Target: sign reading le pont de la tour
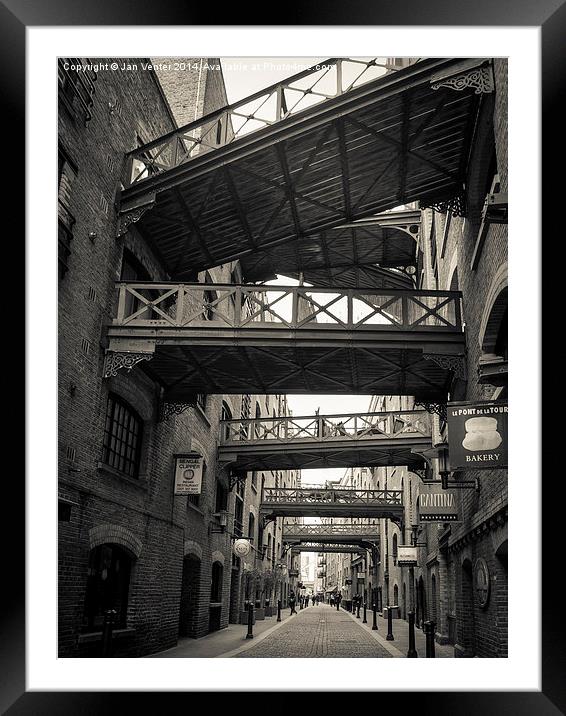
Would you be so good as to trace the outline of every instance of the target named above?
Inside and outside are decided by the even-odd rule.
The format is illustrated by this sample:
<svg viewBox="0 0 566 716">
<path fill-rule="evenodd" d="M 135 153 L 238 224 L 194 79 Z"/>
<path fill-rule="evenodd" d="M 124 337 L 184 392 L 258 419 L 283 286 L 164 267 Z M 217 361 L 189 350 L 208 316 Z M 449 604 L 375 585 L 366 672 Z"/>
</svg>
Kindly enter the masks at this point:
<svg viewBox="0 0 566 716">
<path fill-rule="evenodd" d="M 506 401 L 487 401 L 475 403 L 463 402 L 448 403 L 447 410 L 449 454 L 450 470 L 469 469 L 489 469 L 507 467 L 507 451 L 508 433 L 507 429 L 508 407 Z"/>
</svg>

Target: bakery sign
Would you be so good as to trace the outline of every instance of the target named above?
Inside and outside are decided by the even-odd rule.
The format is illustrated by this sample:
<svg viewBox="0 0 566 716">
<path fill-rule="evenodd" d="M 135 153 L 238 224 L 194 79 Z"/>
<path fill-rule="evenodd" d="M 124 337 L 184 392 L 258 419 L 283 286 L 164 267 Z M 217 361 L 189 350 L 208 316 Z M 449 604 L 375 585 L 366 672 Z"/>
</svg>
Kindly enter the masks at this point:
<svg viewBox="0 0 566 716">
<path fill-rule="evenodd" d="M 174 495 L 191 495 L 200 494 L 201 490 L 203 466 L 203 456 L 197 453 L 175 454 L 175 486 Z"/>
<path fill-rule="evenodd" d="M 417 501 L 418 518 L 420 523 L 431 522 L 452 522 L 459 521 L 459 516 L 457 496 L 455 490 L 443 490 L 440 483 L 432 484 L 421 484 L 419 488 L 419 493 Z"/>
<path fill-rule="evenodd" d="M 507 401 L 486 401 L 482 402 L 463 402 L 447 403 L 447 414 L 450 471 L 465 469 L 488 469 L 507 467 L 507 449 L 508 433 L 507 428 L 508 410 Z"/>
</svg>

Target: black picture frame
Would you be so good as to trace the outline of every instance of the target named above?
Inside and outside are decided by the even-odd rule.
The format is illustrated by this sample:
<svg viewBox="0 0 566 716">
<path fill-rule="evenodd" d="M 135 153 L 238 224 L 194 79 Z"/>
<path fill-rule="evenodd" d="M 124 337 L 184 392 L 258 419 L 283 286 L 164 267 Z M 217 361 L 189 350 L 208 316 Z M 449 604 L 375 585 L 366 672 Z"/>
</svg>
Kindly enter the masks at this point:
<svg viewBox="0 0 566 716">
<path fill-rule="evenodd" d="M 543 0 L 508 3 L 503 0 L 437 0 L 369 3 L 365 0 L 342 2 L 313 3 L 307 6 L 283 8 L 283 25 L 350 26 L 354 25 L 465 26 L 539 26 L 541 35 L 543 133 L 542 155 L 545 172 L 542 191 L 543 234 L 551 240 L 553 266 L 564 265 L 554 248 L 564 251 L 563 228 L 559 225 L 563 180 L 552 172 L 563 144 L 564 116 L 557 107 L 566 86 L 566 5 L 563 0 Z M 25 75 L 25 31 L 28 26 L 167 25 L 212 25 L 220 6 L 187 4 L 184 0 L 169 0 L 167 4 L 110 0 L 0 0 L 0 84 L 4 106 L 5 130 L 4 169 L 9 168 L 10 181 L 3 195 L 5 211 L 15 216 L 24 217 Z M 25 483 L 16 470 L 3 484 L 3 501 L 16 520 L 4 552 L 7 560 L 4 572 L 0 674 L 2 712 L 14 716 L 22 714 L 96 714 L 135 709 L 132 693 L 78 692 L 28 692 L 25 686 Z M 418 713 L 453 714 L 566 714 L 565 664 L 562 608 L 557 579 L 562 572 L 560 561 L 545 553 L 543 559 L 542 672 L 542 692 L 430 692 L 380 693 L 380 708 L 416 708 Z M 552 513 L 563 506 L 557 494 L 564 479 L 557 476 L 543 494 L 544 545 L 561 544 L 558 516 Z M 270 4 L 260 6 L 235 4 L 222 9 L 222 25 L 270 25 Z M 144 705 L 170 713 L 172 697 L 187 698 L 187 694 L 140 693 Z M 525 570 L 525 629 L 537 618 L 528 607 L 528 594 L 538 587 L 538 575 Z M 22 355 L 23 342 L 8 353 Z M 540 251 L 533 236 L 533 251 Z M 10 242 L 23 248 L 24 241 Z M 559 399 L 554 391 L 551 402 Z M 6 149 L 14 153 L 7 159 Z"/>
</svg>

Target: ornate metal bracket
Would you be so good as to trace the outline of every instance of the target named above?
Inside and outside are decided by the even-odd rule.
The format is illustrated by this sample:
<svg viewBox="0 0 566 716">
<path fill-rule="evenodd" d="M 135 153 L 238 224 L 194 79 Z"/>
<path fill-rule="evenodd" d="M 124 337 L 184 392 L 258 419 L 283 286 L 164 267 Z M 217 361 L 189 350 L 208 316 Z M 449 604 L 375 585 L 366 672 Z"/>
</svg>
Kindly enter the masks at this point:
<svg viewBox="0 0 566 716">
<path fill-rule="evenodd" d="M 447 417 L 447 413 L 446 404 L 440 403 L 436 403 L 424 401 L 415 401 L 415 406 L 420 406 L 424 408 L 428 413 L 437 415 L 446 422 Z M 411 471 L 416 472 L 415 469 Z"/>
<path fill-rule="evenodd" d="M 445 200 L 432 203 L 421 202 L 420 207 L 423 209 L 430 208 L 440 213 L 446 213 L 450 211 L 453 216 L 457 216 L 464 217 L 466 214 L 466 203 L 464 191 L 460 191 L 454 196 Z"/>
<path fill-rule="evenodd" d="M 103 377 L 107 378 L 117 375 L 118 370 L 123 368 L 129 371 L 139 362 L 143 360 L 149 360 L 153 358 L 154 353 L 130 352 L 121 352 L 107 351 L 105 356 Z"/>
<path fill-rule="evenodd" d="M 457 91 L 461 91 L 469 87 L 474 88 L 475 94 L 490 93 L 495 90 L 493 74 L 491 66 L 483 66 L 455 76 L 447 78 L 431 84 L 431 89 L 436 90 L 442 87 L 447 87 Z"/>
<path fill-rule="evenodd" d="M 262 519 L 262 526 L 264 530 L 270 522 L 275 522 L 276 518 L 276 516 L 272 515 L 267 515 L 269 516 L 264 516 Z"/>
<path fill-rule="evenodd" d="M 167 420 L 171 416 L 180 414 L 184 412 L 189 408 L 194 406 L 194 403 L 188 402 L 184 403 L 178 402 L 170 402 L 162 401 L 160 404 L 159 416 L 158 420 L 161 422 Z"/>
<path fill-rule="evenodd" d="M 117 237 L 123 236 L 131 225 L 138 222 L 146 212 L 154 207 L 155 203 L 155 199 L 150 202 L 125 211 L 119 215 L 118 222 Z"/>
<path fill-rule="evenodd" d="M 238 484 L 245 481 L 247 476 L 247 472 L 233 471 L 233 470 L 229 472 L 228 486 L 229 492 Z"/>
<path fill-rule="evenodd" d="M 437 353 L 423 353 L 423 358 L 432 361 L 444 369 L 452 371 L 455 377 L 461 378 L 462 380 L 466 380 L 466 376 L 463 356 L 439 354 Z"/>
</svg>

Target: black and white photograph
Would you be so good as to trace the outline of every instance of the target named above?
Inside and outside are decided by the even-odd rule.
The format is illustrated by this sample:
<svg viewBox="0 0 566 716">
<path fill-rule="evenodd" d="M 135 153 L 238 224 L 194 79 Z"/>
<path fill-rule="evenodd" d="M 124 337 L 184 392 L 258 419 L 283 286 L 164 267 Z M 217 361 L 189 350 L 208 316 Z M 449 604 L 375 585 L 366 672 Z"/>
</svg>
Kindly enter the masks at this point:
<svg viewBox="0 0 566 716">
<path fill-rule="evenodd" d="M 59 658 L 274 659 L 508 658 L 508 126 L 507 60 L 506 56 L 427 56 L 58 57 L 58 347 L 58 563 L 57 614 Z"/>
</svg>

